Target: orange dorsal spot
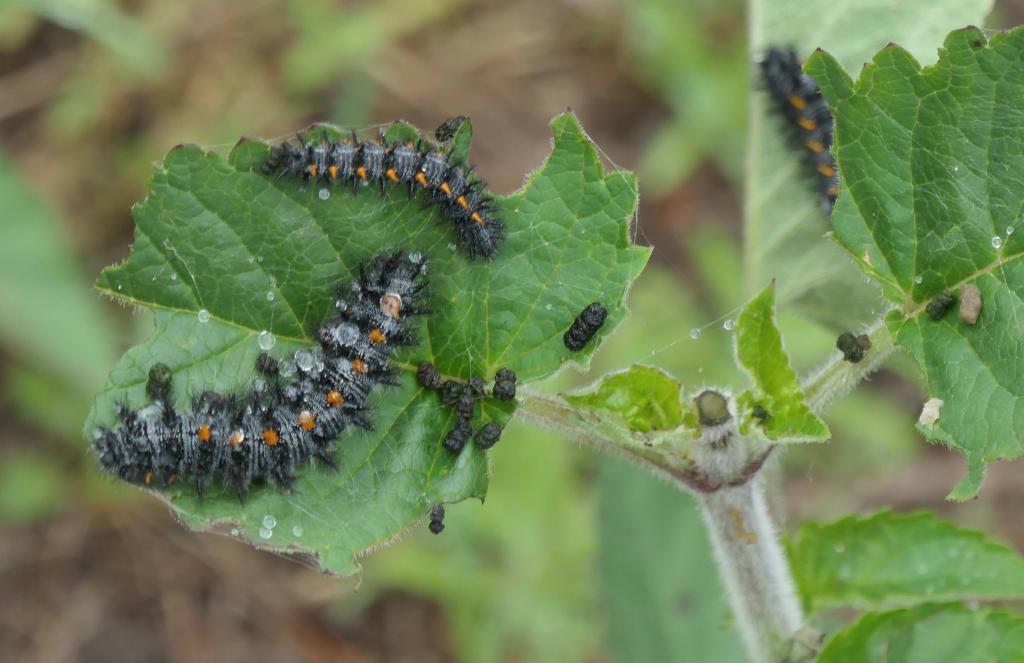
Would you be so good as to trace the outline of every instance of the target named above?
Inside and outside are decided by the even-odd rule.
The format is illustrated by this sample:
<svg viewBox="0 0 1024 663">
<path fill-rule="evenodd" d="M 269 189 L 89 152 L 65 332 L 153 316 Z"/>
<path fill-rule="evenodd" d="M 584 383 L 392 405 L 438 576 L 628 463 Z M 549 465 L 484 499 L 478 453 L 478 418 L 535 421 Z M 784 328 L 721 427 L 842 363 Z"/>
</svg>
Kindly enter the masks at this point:
<svg viewBox="0 0 1024 663">
<path fill-rule="evenodd" d="M 370 331 L 369 335 L 369 339 L 372 343 L 376 344 L 380 344 L 386 342 L 386 336 L 379 328 L 375 328 Z"/>
<path fill-rule="evenodd" d="M 360 166 L 356 168 L 356 175 L 361 179 L 367 179 L 367 170 L 364 166 Z"/>
<path fill-rule="evenodd" d="M 400 182 L 396 172 L 394 168 L 387 169 L 385 174 L 391 181 L 396 182 Z"/>
<path fill-rule="evenodd" d="M 835 169 L 827 165 L 821 164 L 816 167 L 818 172 L 822 175 L 826 177 L 833 177 L 835 174 Z"/>
<path fill-rule="evenodd" d="M 311 431 L 315 427 L 316 419 L 314 415 L 308 410 L 303 410 L 298 414 L 297 421 L 298 425 L 307 431 Z"/>
<path fill-rule="evenodd" d="M 485 220 L 479 212 L 475 212 L 471 215 L 471 219 L 481 226 L 485 224 Z"/>
<path fill-rule="evenodd" d="M 331 179 L 333 180 L 337 179 L 338 173 L 339 170 L 337 166 L 333 165 L 328 168 L 328 171 Z"/>
<path fill-rule="evenodd" d="M 147 485 L 151 484 L 153 477 L 153 472 L 151 471 L 147 471 L 145 475 L 144 480 L 145 484 Z"/>
<path fill-rule="evenodd" d="M 414 143 L 412 140 L 408 140 L 406 145 L 408 146 L 406 147 L 414 147 Z"/>
<path fill-rule="evenodd" d="M 326 396 L 326 400 L 329 406 L 334 407 L 340 407 L 344 403 L 344 399 L 342 395 L 339 391 L 335 390 L 330 390 Z"/>
<path fill-rule="evenodd" d="M 311 177 L 317 177 L 318 173 L 318 167 L 314 164 L 309 164 L 307 169 Z"/>
<path fill-rule="evenodd" d="M 448 182 L 443 182 L 440 186 L 441 191 L 445 193 L 448 197 L 452 197 L 452 191 Z"/>
<path fill-rule="evenodd" d="M 808 140 L 805 144 L 812 152 L 816 153 L 820 153 L 824 151 L 824 146 L 821 142 L 813 140 Z"/>
<path fill-rule="evenodd" d="M 227 440 L 227 443 L 231 446 L 235 447 L 239 446 L 244 442 L 245 438 L 244 432 L 239 429 L 235 429 L 230 435 Z"/>
<path fill-rule="evenodd" d="M 814 121 L 809 118 L 797 118 L 797 124 L 801 127 L 808 131 L 812 131 L 816 129 L 817 125 Z"/>
<path fill-rule="evenodd" d="M 415 176 L 415 181 L 425 188 L 429 185 L 426 177 L 423 172 L 418 172 Z"/>
<path fill-rule="evenodd" d="M 202 442 L 209 442 L 212 436 L 210 426 L 206 424 L 201 424 L 197 429 L 195 434 L 198 440 Z"/>
<path fill-rule="evenodd" d="M 793 94 L 789 94 L 787 98 L 790 105 L 799 110 L 803 110 L 807 106 L 807 102 L 802 98 Z"/>
<path fill-rule="evenodd" d="M 465 197 L 466 196 L 459 196 L 456 200 L 457 204 L 458 204 L 464 209 L 468 211 L 470 209 L 469 204 Z"/>
<path fill-rule="evenodd" d="M 276 446 L 280 442 L 280 438 L 279 434 L 276 430 L 272 429 L 265 429 L 262 433 L 262 437 L 266 445 L 271 447 Z"/>
<path fill-rule="evenodd" d="M 365 361 L 359 358 L 352 359 L 351 366 L 354 372 L 365 375 L 369 372 L 369 368 Z"/>
</svg>

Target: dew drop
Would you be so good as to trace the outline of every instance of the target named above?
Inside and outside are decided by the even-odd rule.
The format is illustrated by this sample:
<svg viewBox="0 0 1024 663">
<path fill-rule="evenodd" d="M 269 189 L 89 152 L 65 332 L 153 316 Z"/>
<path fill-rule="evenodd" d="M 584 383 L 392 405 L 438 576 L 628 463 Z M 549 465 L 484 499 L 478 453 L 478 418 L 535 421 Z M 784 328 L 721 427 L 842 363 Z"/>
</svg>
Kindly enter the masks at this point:
<svg viewBox="0 0 1024 663">
<path fill-rule="evenodd" d="M 276 287 L 277 285 L 277 279 L 273 275 L 269 275 L 268 280 L 270 286 L 272 287 Z"/>
<path fill-rule="evenodd" d="M 359 339 L 360 333 L 358 326 L 352 323 L 344 323 L 337 326 L 334 331 L 334 337 L 338 344 L 344 346 L 350 346 Z"/>
<path fill-rule="evenodd" d="M 170 277 L 172 281 L 176 281 L 178 276 L 177 277 L 177 273 L 172 273 Z"/>
<path fill-rule="evenodd" d="M 1005 233 L 1008 237 L 1014 233 L 1014 226 L 1008 226 L 1005 231 Z"/>
<path fill-rule="evenodd" d="M 700 338 L 701 334 L 701 330 L 698 328 L 694 328 L 690 330 L 689 335 L 691 339 L 696 340 Z"/>
<path fill-rule="evenodd" d="M 308 350 L 301 349 L 296 351 L 294 356 L 296 364 L 300 370 L 308 372 L 314 366 L 315 360 L 313 353 Z"/>
<path fill-rule="evenodd" d="M 731 331 L 735 328 L 736 322 L 731 319 L 726 319 L 723 324 L 723 329 L 727 331 Z"/>
<path fill-rule="evenodd" d="M 295 374 L 295 367 L 294 363 L 290 362 L 282 362 L 279 366 L 279 375 L 283 378 L 289 378 Z"/>
<path fill-rule="evenodd" d="M 120 291 L 122 290 L 123 286 L 119 284 L 117 287 L 117 290 Z"/>
<path fill-rule="evenodd" d="M 923 281 L 923 276 L 919 275 L 914 277 L 914 283 L 916 284 L 921 284 Z"/>
<path fill-rule="evenodd" d="M 273 348 L 276 343 L 276 338 L 272 333 L 264 329 L 258 336 L 258 345 L 260 349 L 267 351 Z"/>
<path fill-rule="evenodd" d="M 275 293 L 272 291 L 267 291 L 266 296 L 267 301 L 274 301 L 275 299 Z"/>
<path fill-rule="evenodd" d="M 256 256 L 256 262 L 258 263 L 262 263 L 264 260 L 265 259 L 261 256 Z"/>
<path fill-rule="evenodd" d="M 422 254 L 419 252 L 414 252 L 409 254 L 409 261 L 415 264 L 419 264 L 422 262 L 423 258 Z"/>
<path fill-rule="evenodd" d="M 549 303 L 545 305 L 545 310 L 549 311 L 553 309 L 552 304 Z"/>
<path fill-rule="evenodd" d="M 262 539 L 266 540 L 271 538 L 273 533 L 271 529 L 265 528 L 260 528 L 259 535 Z"/>
<path fill-rule="evenodd" d="M 837 543 L 836 545 L 835 543 L 834 549 L 837 554 L 841 554 L 845 552 L 845 545 L 841 543 Z"/>
<path fill-rule="evenodd" d="M 292 528 L 292 532 L 295 537 L 300 537 L 303 535 L 304 531 L 302 526 L 300 525 L 296 525 Z"/>
<path fill-rule="evenodd" d="M 317 361 L 313 368 L 313 373 L 318 375 L 324 371 L 325 365 L 323 361 Z"/>
<path fill-rule="evenodd" d="M 991 246 L 995 249 L 999 249 L 1003 246 L 1003 241 L 1001 237 L 997 236 L 993 236 L 991 240 Z"/>
<path fill-rule="evenodd" d="M 265 528 L 272 529 L 276 526 L 277 522 L 275 516 L 268 514 L 262 518 L 262 523 Z"/>
<path fill-rule="evenodd" d="M 449 251 L 454 252 L 456 249 L 457 248 L 455 244 L 454 243 L 450 243 L 447 247 Z"/>
<path fill-rule="evenodd" d="M 326 200 L 330 198 L 331 194 L 330 190 L 326 188 L 321 188 L 318 193 L 319 198 L 322 200 Z"/>
<path fill-rule="evenodd" d="M 210 321 L 210 313 L 207 309 L 203 308 L 198 311 L 197 316 L 199 322 L 204 324 Z"/>
</svg>

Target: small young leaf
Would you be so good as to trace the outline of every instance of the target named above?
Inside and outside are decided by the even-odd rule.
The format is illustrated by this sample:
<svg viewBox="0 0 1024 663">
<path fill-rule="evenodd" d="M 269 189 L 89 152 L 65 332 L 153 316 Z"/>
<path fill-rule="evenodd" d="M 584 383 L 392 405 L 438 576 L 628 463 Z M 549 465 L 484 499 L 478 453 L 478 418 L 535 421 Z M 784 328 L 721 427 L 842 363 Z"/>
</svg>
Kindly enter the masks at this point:
<svg viewBox="0 0 1024 663">
<path fill-rule="evenodd" d="M 803 602 L 808 612 L 828 607 L 847 606 L 868 609 L 910 605 L 923 602 L 975 599 L 1024 599 L 1024 559 L 1007 545 L 992 540 L 979 532 L 961 529 L 926 512 L 903 515 L 883 511 L 868 517 L 850 516 L 829 524 L 806 523 L 788 545 L 789 556 Z"/>
<path fill-rule="evenodd" d="M 940 605 L 921 605 L 914 608 L 881 613 L 868 613 L 852 626 L 836 635 L 827 643 L 817 659 L 817 663 L 846 663 L 876 661 L 891 663 L 910 663 L 937 661 L 945 663 L 970 663 L 1019 661 L 1024 659 L 1024 617 L 1017 614 L 983 609 L 971 609 L 958 605 Z"/>
<path fill-rule="evenodd" d="M 948 35 L 937 64 L 923 69 L 907 51 L 893 45 L 879 52 L 854 83 L 831 56 L 819 52 L 808 63 L 808 71 L 817 78 L 837 120 L 835 146 L 842 177 L 842 192 L 833 215 L 836 238 L 867 274 L 879 282 L 888 298 L 898 307 L 887 320 L 898 344 L 909 350 L 925 374 L 930 396 L 944 400 L 941 416 L 925 434 L 966 454 L 969 472 L 949 497 L 965 500 L 979 491 L 985 462 L 1024 454 L 1023 359 L 1019 340 L 1024 330 L 1024 234 L 1019 212 L 1024 200 L 1020 180 L 1024 165 L 1024 29 L 996 35 L 989 44 L 979 29 L 967 28 Z M 984 305 L 976 325 L 962 323 L 954 310 L 937 321 L 926 314 L 928 301 L 946 291 L 957 292 L 961 283 L 978 285 Z"/>
<path fill-rule="evenodd" d="M 647 432 L 653 430 L 668 430 L 679 426 L 683 420 L 680 398 L 681 384 L 662 370 L 652 367 L 636 365 L 626 370 L 606 376 L 597 384 L 580 391 L 564 395 L 565 400 L 580 407 L 617 413 L 629 429 L 635 432 Z"/>
<path fill-rule="evenodd" d="M 420 343 L 395 355 L 401 385 L 371 395 L 372 434 L 346 430 L 338 441 L 340 471 L 304 467 L 289 496 L 271 487 L 256 487 L 243 506 L 224 490 L 213 490 L 200 500 L 189 485 L 163 493 L 187 526 L 235 533 L 264 548 L 310 553 L 324 569 L 345 573 L 355 571 L 354 556 L 384 544 L 423 515 L 433 505 L 485 494 L 487 454 L 471 445 L 455 457 L 440 445 L 454 421 L 454 413 L 440 406 L 436 395 L 417 386 L 413 373 L 418 362 L 431 361 L 446 375 L 491 377 L 499 367 L 511 367 L 522 382 L 545 378 L 570 360 L 584 365 L 601 341 L 623 319 L 625 290 L 645 265 L 650 250 L 631 246 L 628 229 L 636 203 L 636 178 L 628 172 L 606 173 L 574 116 L 568 113 L 553 120 L 554 147 L 546 162 L 516 194 L 496 198 L 509 235 L 493 261 L 470 261 L 453 243 L 451 229 L 435 210 L 398 187 L 354 193 L 342 187 L 328 190 L 258 173 L 270 147 L 259 141 L 240 141 L 226 161 L 191 145 L 174 149 L 155 173 L 147 199 L 135 208 L 136 241 L 128 261 L 104 271 L 97 286 L 114 297 L 155 310 L 156 335 L 124 355 L 94 406 L 86 430 L 111 421 L 114 403 L 142 404 L 147 368 L 159 360 L 173 369 L 175 406 L 187 408 L 189 394 L 205 389 L 241 392 L 257 379 L 253 368 L 263 331 L 274 334 L 273 356 L 287 360 L 296 349 L 313 344 L 312 334 L 331 309 L 336 285 L 348 285 L 357 266 L 377 253 L 398 248 L 421 253 L 429 262 L 431 314 L 419 325 Z M 561 337 L 579 311 L 596 299 L 610 311 L 605 325 L 583 352 L 569 353 Z M 485 401 L 483 420 L 507 421 L 512 405 Z M 388 131 L 389 139 L 418 139 L 410 126 L 397 124 Z M 471 136 L 468 125 L 459 135 L 461 145 Z"/>
<path fill-rule="evenodd" d="M 767 416 L 758 419 L 751 415 L 767 438 L 779 441 L 821 441 L 829 438 L 827 425 L 814 414 L 805 402 L 801 386 L 784 350 L 780 332 L 774 321 L 775 285 L 770 285 L 750 301 L 739 316 L 736 327 L 736 353 L 738 362 L 747 371 L 755 386 L 753 390 L 740 395 L 740 404 L 752 410 L 759 406 Z"/>
</svg>

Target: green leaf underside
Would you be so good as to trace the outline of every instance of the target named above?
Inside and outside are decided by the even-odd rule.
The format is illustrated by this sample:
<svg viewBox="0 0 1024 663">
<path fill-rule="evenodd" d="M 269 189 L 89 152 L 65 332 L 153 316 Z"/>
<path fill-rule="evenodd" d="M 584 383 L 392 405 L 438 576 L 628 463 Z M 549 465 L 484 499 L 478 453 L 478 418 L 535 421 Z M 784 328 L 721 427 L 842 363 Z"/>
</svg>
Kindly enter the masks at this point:
<svg viewBox="0 0 1024 663">
<path fill-rule="evenodd" d="M 625 291 L 644 266 L 650 251 L 629 244 L 628 228 L 636 203 L 636 180 L 630 172 L 605 173 L 575 117 L 567 113 L 553 120 L 554 146 L 549 158 L 518 193 L 497 198 L 509 236 L 492 262 L 471 262 L 454 246 L 450 226 L 433 207 L 399 189 L 350 191 L 338 185 L 322 200 L 319 187 L 258 174 L 270 147 L 259 141 L 241 141 L 226 160 L 190 145 L 173 149 L 154 176 L 147 199 L 135 208 L 136 241 L 128 260 L 103 272 L 97 286 L 111 295 L 155 310 L 157 331 L 145 344 L 132 348 L 115 367 L 87 422 L 87 429 L 110 422 L 115 401 L 143 404 L 145 375 L 153 362 L 162 361 L 174 370 L 174 399 L 184 409 L 191 395 L 201 390 L 238 391 L 252 385 L 260 331 L 271 331 L 277 340 L 270 355 L 288 359 L 296 348 L 312 345 L 312 332 L 329 314 L 337 284 L 347 286 L 357 265 L 379 252 L 397 249 L 421 252 L 429 262 L 431 315 L 417 321 L 421 343 L 396 354 L 401 383 L 397 388 L 379 387 L 369 401 L 375 432 L 346 431 L 338 440 L 340 472 L 314 467 L 303 468 L 290 496 L 266 485 L 255 488 L 244 505 L 219 488 L 199 501 L 190 485 L 174 487 L 167 493 L 178 515 L 192 528 L 234 531 L 261 546 L 313 554 L 324 569 L 346 574 L 358 570 L 353 558 L 386 542 L 421 517 L 431 504 L 483 496 L 487 482 L 486 454 L 470 445 L 455 458 L 440 446 L 455 414 L 440 406 L 436 395 L 417 387 L 413 372 L 420 361 L 432 361 L 443 374 L 465 379 L 473 375 L 491 376 L 499 366 L 513 368 L 522 382 L 546 378 L 571 359 L 584 366 L 595 348 L 623 317 Z M 560 338 L 579 311 L 594 300 L 609 308 L 608 320 L 586 351 L 570 354 Z M 474 425 L 509 419 L 513 406 L 487 400 Z M 396 123 L 388 132 L 389 139 L 419 138 L 410 126 Z M 464 155 L 472 131 L 466 122 L 452 142 Z M 278 521 L 268 541 L 260 535 L 266 514 Z M 210 313 L 209 322 L 198 321 L 200 308 Z"/>
<path fill-rule="evenodd" d="M 848 629 L 834 636 L 825 646 L 818 659 L 817 663 L 854 663 L 882 661 L 889 663 L 913 663 L 931 661 L 947 663 L 976 663 L 1007 662 L 1024 660 L 1024 618 L 1017 614 L 983 609 L 972 609 L 958 605 L 926 605 L 913 608 L 882 613 L 869 613 Z"/>
<path fill-rule="evenodd" d="M 961 529 L 928 513 L 899 514 L 883 511 L 867 517 L 851 516 L 828 524 L 806 523 L 788 544 L 788 553 L 802 600 L 808 612 L 838 606 L 850 606 L 862 609 L 891 608 L 929 602 L 1008 599 L 1017 600 L 1024 598 L 1024 560 L 1008 546 L 990 539 L 980 532 Z"/>
<path fill-rule="evenodd" d="M 682 424 L 683 417 L 680 399 L 681 384 L 662 370 L 650 366 L 635 365 L 627 370 L 604 377 L 599 383 L 584 390 L 565 395 L 566 401 L 583 408 L 614 413 L 620 417 L 628 428 L 635 432 L 647 432 L 653 430 L 670 430 Z"/>
<path fill-rule="evenodd" d="M 598 472 L 597 545 L 597 571 L 607 613 L 607 641 L 613 663 L 689 661 L 713 663 L 744 660 L 740 639 L 733 625 L 700 514 L 692 498 L 640 469 L 615 458 L 603 458 Z"/>
<path fill-rule="evenodd" d="M 746 186 L 745 239 L 747 291 L 751 294 L 772 278 L 777 279 L 779 306 L 795 305 L 801 313 L 843 329 L 857 326 L 878 315 L 881 299 L 876 286 L 864 284 L 856 268 L 826 236 L 830 221 L 819 207 L 814 180 L 800 160 L 799 150 L 790 145 L 784 133 L 783 122 L 769 107 L 765 95 L 757 90 L 751 95 Z M 804 59 L 819 47 L 831 52 L 848 70 L 855 70 L 888 42 L 897 41 L 920 59 L 934 61 L 936 45 L 949 31 L 970 24 L 980 24 L 991 10 L 992 0 L 907 0 L 896 3 L 885 0 L 868 0 L 838 3 L 833 0 L 754 0 L 750 3 L 749 36 L 752 60 L 768 46 L 794 46 Z M 757 66 L 752 64 L 752 77 L 758 78 Z"/>
<path fill-rule="evenodd" d="M 767 438 L 779 441 L 821 441 L 829 438 L 828 428 L 805 403 L 801 386 L 784 350 L 780 333 L 774 319 L 775 289 L 774 284 L 766 288 L 749 302 L 739 316 L 736 327 L 736 353 L 738 362 L 748 373 L 755 386 L 753 392 L 747 392 L 740 397 L 740 404 L 747 407 L 762 405 L 771 417 L 757 424 Z"/>
<path fill-rule="evenodd" d="M 925 374 L 929 394 L 945 401 L 938 421 L 925 434 L 965 453 L 969 472 L 949 496 L 964 500 L 978 493 L 986 461 L 1019 457 L 1024 450 L 1024 408 L 1017 407 L 1024 392 L 1024 304 L 1021 299 L 1024 292 L 1024 232 L 1007 233 L 1007 228 L 1024 231 L 1019 222 L 1024 201 L 1024 92 L 1024 30 L 996 35 L 988 45 L 979 30 L 971 28 L 949 34 L 936 65 L 922 69 L 909 53 L 893 45 L 879 52 L 855 84 L 831 56 L 819 52 L 808 65 L 837 116 L 836 147 L 845 189 L 833 216 L 837 239 L 898 307 L 887 319 L 899 345 L 910 350 Z M 974 283 L 982 291 L 983 309 L 976 326 L 960 323 L 955 309 L 938 323 L 925 315 L 924 306 L 935 295 L 964 283 Z M 1001 249 L 993 247 L 993 237 L 1002 240 Z"/>
</svg>

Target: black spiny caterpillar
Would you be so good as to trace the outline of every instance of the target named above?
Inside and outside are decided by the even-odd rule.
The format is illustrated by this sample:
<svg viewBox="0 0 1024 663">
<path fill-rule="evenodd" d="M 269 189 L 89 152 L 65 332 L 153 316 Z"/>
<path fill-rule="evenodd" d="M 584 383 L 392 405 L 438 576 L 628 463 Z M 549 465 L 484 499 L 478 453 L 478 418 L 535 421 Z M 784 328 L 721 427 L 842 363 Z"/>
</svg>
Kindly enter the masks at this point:
<svg viewBox="0 0 1024 663">
<path fill-rule="evenodd" d="M 324 131 L 319 140 L 300 137 L 298 146 L 287 142 L 273 148 L 263 167 L 265 173 L 318 182 L 327 186 L 337 183 L 350 186 L 355 191 L 363 184 L 378 186 L 382 191 L 386 185 L 406 185 L 411 195 L 423 190 L 426 201 L 436 204 L 443 217 L 452 222 L 457 243 L 465 248 L 472 258 L 491 258 L 504 239 L 504 226 L 493 198 L 487 193 L 485 181 L 476 177 L 472 168 L 450 162 L 440 149 L 411 142 L 387 142 L 380 131 L 376 140 L 358 141 L 354 133 L 344 140 L 331 140 Z"/>
<path fill-rule="evenodd" d="M 838 194 L 838 173 L 834 159 L 829 151 L 833 140 L 834 120 L 817 83 L 812 77 L 803 72 L 799 59 L 794 49 L 773 47 L 767 50 L 759 60 L 763 86 L 772 100 L 776 111 L 785 119 L 790 139 L 802 153 L 804 163 L 814 175 L 821 198 L 821 208 L 827 214 L 831 213 Z"/>
<path fill-rule="evenodd" d="M 193 480 L 200 496 L 208 482 L 220 482 L 244 499 L 252 482 L 260 479 L 288 489 L 301 465 L 316 458 L 333 467 L 333 441 L 350 426 L 373 427 L 364 412 L 367 397 L 376 384 L 397 384 L 389 359 L 396 348 L 416 344 L 416 335 L 407 323 L 408 319 L 425 313 L 425 264 L 419 254 L 392 253 L 378 255 L 359 269 L 359 276 L 335 303 L 335 316 L 318 327 L 319 357 L 303 349 L 285 363 L 260 354 L 255 366 L 266 378 L 263 386 L 241 394 L 224 395 L 208 391 L 196 396 L 187 412 L 178 412 L 173 408 L 171 371 L 163 364 L 155 364 L 150 371 L 146 391 L 152 403 L 136 411 L 123 404 L 116 408 L 120 423 L 112 428 L 99 428 L 93 432 L 93 444 L 101 466 L 108 472 L 130 483 L 168 485 L 177 478 Z"/>
</svg>

